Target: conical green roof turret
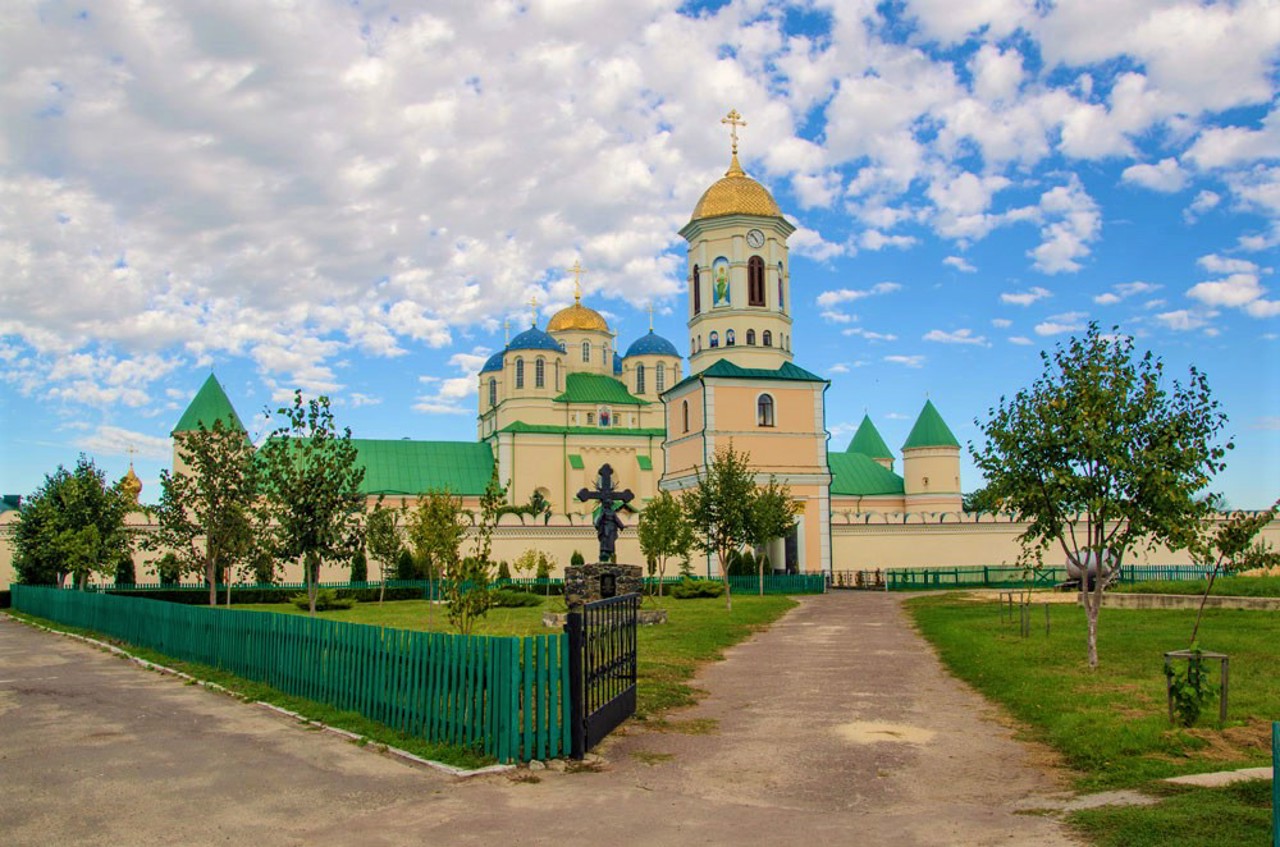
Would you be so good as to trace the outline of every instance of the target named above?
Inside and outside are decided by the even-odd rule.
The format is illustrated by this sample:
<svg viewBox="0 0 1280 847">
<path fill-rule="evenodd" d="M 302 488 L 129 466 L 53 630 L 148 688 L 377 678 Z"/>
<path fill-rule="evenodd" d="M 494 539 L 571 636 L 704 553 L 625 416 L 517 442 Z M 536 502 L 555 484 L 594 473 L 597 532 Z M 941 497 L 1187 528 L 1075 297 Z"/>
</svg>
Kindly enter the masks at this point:
<svg viewBox="0 0 1280 847">
<path fill-rule="evenodd" d="M 959 448 L 960 444 L 931 402 L 927 400 L 903 447 L 904 450 L 913 448 L 932 447 L 952 447 Z"/>
<path fill-rule="evenodd" d="M 202 422 L 206 429 L 211 429 L 215 421 L 221 420 L 225 426 L 241 432 L 247 432 L 224 390 L 212 372 L 189 405 L 170 435 L 198 430 Z"/>
<path fill-rule="evenodd" d="M 858 453 L 876 459 L 892 459 L 893 455 L 872 421 L 869 415 L 865 415 L 846 451 L 848 453 Z"/>
</svg>

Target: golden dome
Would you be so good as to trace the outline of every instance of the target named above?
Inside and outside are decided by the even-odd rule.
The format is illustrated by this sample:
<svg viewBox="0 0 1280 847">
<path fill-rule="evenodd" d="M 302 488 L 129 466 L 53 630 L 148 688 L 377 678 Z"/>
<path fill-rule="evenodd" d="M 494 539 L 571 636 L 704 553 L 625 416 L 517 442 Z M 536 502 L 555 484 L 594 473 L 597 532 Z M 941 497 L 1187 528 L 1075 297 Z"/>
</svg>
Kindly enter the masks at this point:
<svg viewBox="0 0 1280 847">
<path fill-rule="evenodd" d="M 121 483 L 121 487 L 124 493 L 135 503 L 138 501 L 143 485 L 135 472 L 131 462 L 129 468 Z"/>
<path fill-rule="evenodd" d="M 741 168 L 735 152 L 726 175 L 709 187 L 698 202 L 692 214 L 692 220 L 696 220 L 733 214 L 745 214 L 762 216 L 781 217 L 780 210 L 775 200 L 766 188 L 746 174 Z"/>
<path fill-rule="evenodd" d="M 548 321 L 547 332 L 552 332 L 572 330 L 591 330 L 605 332 L 609 332 L 609 327 L 603 317 L 597 312 L 580 304 L 580 297 L 575 294 L 575 301 L 573 305 L 559 311 Z"/>
</svg>

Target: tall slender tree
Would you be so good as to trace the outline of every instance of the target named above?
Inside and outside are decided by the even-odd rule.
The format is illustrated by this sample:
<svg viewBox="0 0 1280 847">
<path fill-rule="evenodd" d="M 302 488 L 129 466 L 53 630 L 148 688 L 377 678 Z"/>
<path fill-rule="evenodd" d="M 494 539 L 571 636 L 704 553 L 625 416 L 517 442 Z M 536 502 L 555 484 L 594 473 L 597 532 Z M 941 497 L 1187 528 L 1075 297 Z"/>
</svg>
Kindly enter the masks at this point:
<svg viewBox="0 0 1280 847">
<path fill-rule="evenodd" d="M 1131 337 L 1103 333 L 1092 323 L 1085 334 L 1042 354 L 1043 374 L 1029 386 L 991 409 L 987 422 L 976 421 L 988 440 L 981 448 L 969 444 L 976 463 L 988 481 L 988 496 L 1029 526 L 1020 537 L 1023 560 L 1039 565 L 1047 548 L 1055 546 L 1084 573 L 1079 594 L 1087 616 L 1087 656 L 1090 667 L 1098 665 L 1097 628 L 1104 587 L 1132 550 L 1162 544 L 1176 550 L 1193 544 L 1196 530 L 1213 507 L 1203 491 L 1223 465 L 1230 443 L 1221 446 L 1216 439 L 1227 422 L 1202 373 L 1192 366 L 1185 383 L 1166 384 L 1163 363 L 1149 352 L 1136 358 Z"/>
<path fill-rule="evenodd" d="M 390 574 L 394 572 L 399 558 L 404 548 L 404 532 L 402 526 L 406 511 L 404 502 L 398 507 L 391 507 L 384 504 L 384 498 L 380 495 L 373 508 L 368 514 L 366 520 L 366 546 L 370 555 L 378 563 L 380 570 L 380 586 L 379 603 L 384 602 L 386 583 Z"/>
<path fill-rule="evenodd" d="M 785 537 L 793 528 L 800 507 L 793 498 L 789 487 L 771 477 L 766 485 L 755 490 L 751 501 L 749 543 L 757 547 L 762 547 L 772 540 Z M 764 567 L 767 557 L 763 552 L 756 558 L 759 592 L 760 596 L 764 596 Z"/>
<path fill-rule="evenodd" d="M 202 421 L 196 429 L 182 434 L 176 446 L 184 469 L 177 472 L 161 470 L 161 494 L 159 504 L 151 510 L 158 529 L 143 541 L 148 549 L 169 551 L 175 555 L 180 571 L 202 574 L 208 587 L 210 605 L 217 605 L 217 580 L 226 579 L 228 604 L 234 564 L 251 560 L 259 527 L 255 511 L 259 476 L 252 443 L 243 431 L 217 420 L 208 429 Z"/>
<path fill-rule="evenodd" d="M 638 520 L 637 533 L 643 556 L 655 563 L 658 579 L 658 595 L 662 597 L 665 572 L 668 561 L 671 557 L 686 558 L 694 542 L 692 525 L 681 502 L 668 491 L 664 490 L 646 504 Z"/>
<path fill-rule="evenodd" d="M 717 449 L 705 472 L 698 473 L 698 484 L 688 495 L 691 508 L 690 519 L 695 528 L 695 544 L 708 554 L 716 556 L 725 590 L 726 608 L 731 610 L 732 604 L 728 568 L 730 554 L 739 550 L 752 539 L 752 504 L 755 492 L 754 476 L 749 467 L 749 455 L 735 451 L 731 441 L 729 446 Z"/>
<path fill-rule="evenodd" d="M 274 413 L 284 420 L 259 450 L 263 478 L 262 489 L 279 553 L 285 558 L 302 561 L 310 611 L 314 615 L 320 567 L 324 562 L 346 561 L 362 545 L 364 496 L 361 491 L 365 470 L 359 463 L 349 427 L 339 431 L 326 396 L 304 401 L 300 390 L 295 392 L 292 406 L 280 408 Z"/>
</svg>

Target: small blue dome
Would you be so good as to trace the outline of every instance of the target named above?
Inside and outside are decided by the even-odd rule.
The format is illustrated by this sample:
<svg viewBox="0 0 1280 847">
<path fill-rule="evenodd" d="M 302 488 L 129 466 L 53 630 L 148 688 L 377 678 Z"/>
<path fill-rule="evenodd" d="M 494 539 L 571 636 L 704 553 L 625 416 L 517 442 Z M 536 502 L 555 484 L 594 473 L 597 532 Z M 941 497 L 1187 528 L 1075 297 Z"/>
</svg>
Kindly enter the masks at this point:
<svg viewBox="0 0 1280 847">
<path fill-rule="evenodd" d="M 563 347 L 552 336 L 534 326 L 524 331 L 515 336 L 508 345 L 507 350 L 545 350 L 559 352 L 563 352 Z"/>
<path fill-rule="evenodd" d="M 664 338 L 658 335 L 651 329 L 648 334 L 635 341 L 626 352 L 626 357 L 641 355 L 660 355 L 678 357 L 679 355 L 673 344 Z"/>
<path fill-rule="evenodd" d="M 613 357 L 613 370 L 614 374 L 619 376 L 623 374 L 623 360 L 615 350 Z"/>
<path fill-rule="evenodd" d="M 500 372 L 503 368 L 503 360 L 505 349 L 497 352 L 490 357 L 481 369 L 479 373 L 496 372 Z"/>
</svg>

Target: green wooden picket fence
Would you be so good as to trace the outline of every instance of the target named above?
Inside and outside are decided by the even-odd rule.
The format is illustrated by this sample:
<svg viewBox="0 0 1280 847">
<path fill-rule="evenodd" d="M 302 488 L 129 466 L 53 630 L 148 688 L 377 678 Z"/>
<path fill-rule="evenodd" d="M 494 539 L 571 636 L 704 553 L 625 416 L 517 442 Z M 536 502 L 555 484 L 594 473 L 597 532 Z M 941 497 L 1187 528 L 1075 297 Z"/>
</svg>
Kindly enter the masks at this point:
<svg viewBox="0 0 1280 847">
<path fill-rule="evenodd" d="M 826 593 L 826 576 L 822 572 L 812 574 L 774 574 L 764 576 L 764 594 L 769 595 L 782 594 L 793 595 Z M 729 580 L 732 593 L 744 595 L 758 594 L 760 590 L 760 578 L 756 575 L 730 575 Z"/>
<path fill-rule="evenodd" d="M 568 755 L 570 742 L 567 640 L 562 633 L 524 638 L 451 635 L 402 630 L 306 617 L 152 602 L 137 598 L 14 584 L 11 602 L 15 611 L 90 630 L 182 660 L 203 663 L 294 695 L 360 714 L 379 723 L 426 741 L 474 748 L 504 763 Z"/>
<path fill-rule="evenodd" d="M 882 571 L 886 590 L 918 590 L 948 588 L 1017 588 L 1052 587 L 1069 579 L 1065 567 L 1053 566 L 1035 569 L 1018 566 L 996 566 L 992 565 L 924 568 L 890 568 Z M 1207 576 L 1208 570 L 1200 566 L 1188 565 L 1122 565 L 1118 579 L 1122 583 L 1201 579 Z"/>
</svg>

